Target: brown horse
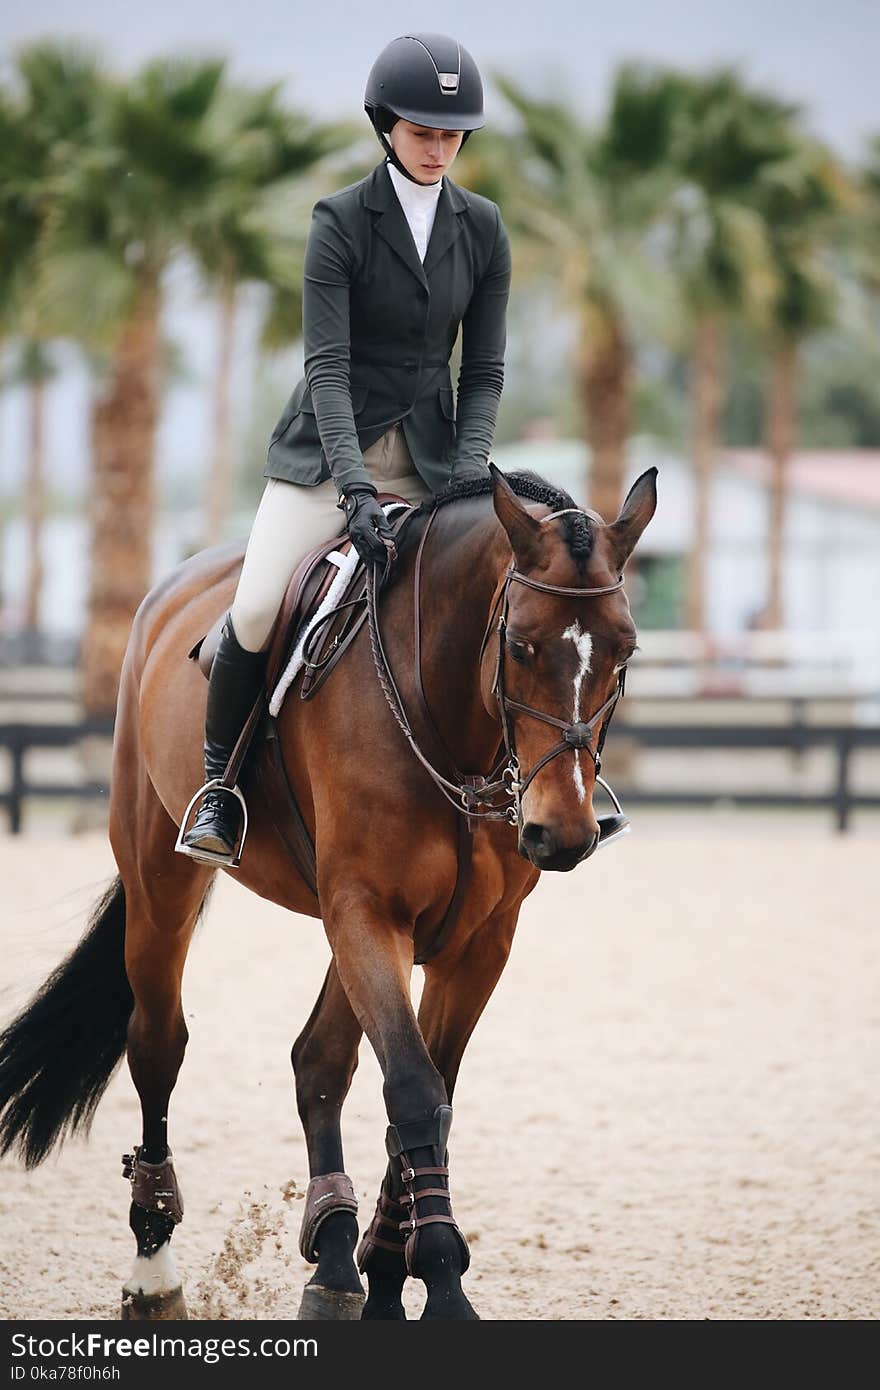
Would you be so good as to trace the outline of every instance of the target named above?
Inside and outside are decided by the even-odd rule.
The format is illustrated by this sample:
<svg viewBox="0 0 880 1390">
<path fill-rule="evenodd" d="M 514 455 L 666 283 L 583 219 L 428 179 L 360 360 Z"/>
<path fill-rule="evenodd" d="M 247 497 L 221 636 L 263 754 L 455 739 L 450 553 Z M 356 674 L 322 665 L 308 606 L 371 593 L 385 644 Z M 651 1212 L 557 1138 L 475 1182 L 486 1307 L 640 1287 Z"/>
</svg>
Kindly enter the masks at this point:
<svg viewBox="0 0 880 1390">
<path fill-rule="evenodd" d="M 455 1080 L 466 1044 L 505 966 L 522 902 L 545 869 L 572 869 L 601 843 L 592 801 L 601 745 L 636 638 L 620 573 L 656 506 L 655 469 L 641 476 L 610 526 L 532 474 L 504 476 L 493 466 L 490 478 L 455 483 L 409 516 L 392 581 L 375 597 L 370 619 L 311 703 L 288 697 L 276 723 L 284 758 L 317 854 L 317 896 L 296 871 L 268 808 L 251 792 L 248 843 L 237 874 L 251 890 L 291 910 L 322 919 L 333 957 L 321 994 L 292 1051 L 297 1102 L 306 1137 L 311 1175 L 300 1249 L 318 1267 L 304 1294 L 301 1317 L 403 1318 L 403 1283 L 410 1273 L 427 1284 L 424 1318 L 475 1318 L 460 1284 L 470 1256 L 450 1203 L 446 1146 Z M 169 1240 L 183 1210 L 167 1142 L 167 1114 L 187 1040 L 180 983 L 190 940 L 216 869 L 173 852 L 178 825 L 200 775 L 206 682 L 187 653 L 230 603 L 243 554 L 239 546 L 204 552 L 187 561 L 145 597 L 135 617 L 121 675 L 114 743 L 109 833 L 119 873 L 96 908 L 86 937 L 0 1038 L 0 1145 L 37 1164 L 68 1130 L 85 1127 L 125 1049 L 143 1114 L 143 1143 L 125 1160 L 132 1187 L 131 1223 L 139 1251 L 122 1300 L 126 1317 L 186 1316 Z M 389 1161 L 375 1214 L 357 1253 L 356 1199 L 344 1167 L 339 1118 L 365 1032 L 383 1071 Z M 466 810 L 473 837 L 468 887 L 441 936 L 457 893 L 459 828 Z M 413 961 L 425 961 L 425 985 L 417 1018 L 410 1002 Z M 414 662 L 414 601 L 421 637 L 420 680 Z M 247 767 L 264 755 L 259 736 Z M 366 1304 L 357 1268 L 368 1275 Z"/>
</svg>

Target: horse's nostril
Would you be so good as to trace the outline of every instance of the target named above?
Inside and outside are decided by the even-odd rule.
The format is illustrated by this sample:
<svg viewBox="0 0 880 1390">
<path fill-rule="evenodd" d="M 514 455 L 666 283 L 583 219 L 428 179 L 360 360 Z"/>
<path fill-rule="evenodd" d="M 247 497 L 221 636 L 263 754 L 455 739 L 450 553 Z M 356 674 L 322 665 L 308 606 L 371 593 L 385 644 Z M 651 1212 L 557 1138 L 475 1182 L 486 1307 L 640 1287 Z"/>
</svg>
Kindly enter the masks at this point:
<svg viewBox="0 0 880 1390">
<path fill-rule="evenodd" d="M 533 860 L 542 860 L 550 858 L 556 851 L 556 838 L 547 827 L 541 824 L 529 821 L 523 828 L 521 836 L 521 846 Z"/>
<path fill-rule="evenodd" d="M 600 841 L 600 830 L 597 828 L 582 855 L 582 859 L 589 858 L 598 846 Z"/>
<path fill-rule="evenodd" d="M 598 828 L 589 834 L 588 838 L 572 846 L 563 847 L 554 832 L 544 825 L 529 821 L 523 828 L 518 847 L 520 854 L 542 870 L 570 870 L 591 856 L 600 843 L 600 833 Z"/>
</svg>

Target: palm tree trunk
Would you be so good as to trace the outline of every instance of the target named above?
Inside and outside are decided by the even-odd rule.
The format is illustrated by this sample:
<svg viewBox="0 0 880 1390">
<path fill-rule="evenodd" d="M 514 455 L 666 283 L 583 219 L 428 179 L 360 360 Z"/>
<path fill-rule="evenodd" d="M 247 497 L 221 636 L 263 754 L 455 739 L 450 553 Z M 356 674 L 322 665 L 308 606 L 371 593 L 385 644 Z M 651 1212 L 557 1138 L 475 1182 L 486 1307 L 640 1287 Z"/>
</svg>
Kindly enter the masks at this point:
<svg viewBox="0 0 880 1390">
<path fill-rule="evenodd" d="M 783 574 L 788 462 L 794 445 L 798 359 L 797 341 L 790 339 L 781 344 L 775 355 L 772 365 L 768 407 L 766 440 L 771 469 L 768 528 L 768 580 L 767 599 L 762 625 L 771 630 L 784 627 Z"/>
<path fill-rule="evenodd" d="M 37 633 L 40 622 L 40 607 L 44 575 L 42 549 L 46 507 L 44 465 L 44 426 L 45 380 L 38 374 L 29 384 L 28 421 L 28 457 L 26 501 L 28 547 L 28 574 L 24 610 L 24 624 L 26 633 Z"/>
<path fill-rule="evenodd" d="M 223 282 L 221 293 L 220 348 L 214 390 L 213 435 L 207 499 L 207 544 L 214 544 L 220 541 L 231 504 L 232 482 L 230 425 L 231 421 L 230 398 L 236 303 L 236 288 L 234 280 L 230 279 Z"/>
<path fill-rule="evenodd" d="M 84 711 L 88 716 L 111 717 L 115 709 L 119 674 L 133 616 L 151 581 L 151 539 L 154 503 L 153 459 L 160 391 L 159 287 L 155 280 L 146 280 L 140 289 L 134 309 L 117 342 L 108 381 L 94 399 L 91 412 L 93 467 L 90 513 L 91 550 L 86 622 L 81 654 L 81 686 Z"/>
<path fill-rule="evenodd" d="M 692 541 L 689 555 L 685 610 L 685 625 L 688 630 L 705 633 L 707 625 L 707 589 L 711 491 L 719 441 L 722 398 L 722 340 L 721 321 L 716 317 L 706 315 L 697 322 L 695 338 L 693 387 L 694 399 L 693 472 L 694 480 L 694 508 Z"/>
<path fill-rule="evenodd" d="M 581 395 L 587 438 L 591 452 L 588 504 L 609 523 L 617 517 L 623 498 L 626 464 L 626 450 L 631 420 L 631 359 L 622 321 L 614 311 L 590 306 L 584 315 L 579 368 Z"/>
<path fill-rule="evenodd" d="M 624 494 L 627 444 L 631 426 L 631 357 L 622 319 L 613 309 L 590 305 L 583 319 L 579 371 L 586 435 L 590 447 L 589 506 L 609 523 L 618 517 Z M 606 773 L 613 780 L 632 782 L 636 776 L 637 748 L 631 740 L 619 738 L 608 745 L 603 756 Z M 637 561 L 632 556 L 627 567 L 627 590 L 631 595 L 636 587 Z"/>
</svg>

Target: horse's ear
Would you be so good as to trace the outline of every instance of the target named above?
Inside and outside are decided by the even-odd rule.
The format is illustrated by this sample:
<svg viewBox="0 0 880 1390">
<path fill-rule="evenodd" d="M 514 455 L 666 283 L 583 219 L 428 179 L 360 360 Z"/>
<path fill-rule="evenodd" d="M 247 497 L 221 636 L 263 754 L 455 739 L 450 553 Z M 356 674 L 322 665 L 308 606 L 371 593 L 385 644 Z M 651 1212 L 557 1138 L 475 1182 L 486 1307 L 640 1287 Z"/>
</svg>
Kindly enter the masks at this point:
<svg viewBox="0 0 880 1390">
<path fill-rule="evenodd" d="M 518 569 L 525 570 L 536 567 L 540 562 L 543 551 L 544 532 L 539 521 L 527 511 L 496 465 L 490 462 L 489 467 L 493 482 L 493 500 L 496 513 L 508 536 Z"/>
<path fill-rule="evenodd" d="M 649 469 L 638 478 L 629 491 L 617 519 L 608 527 L 607 533 L 614 549 L 618 567 L 622 569 L 654 514 L 657 502 L 656 480 L 658 471 L 655 467 Z"/>
</svg>

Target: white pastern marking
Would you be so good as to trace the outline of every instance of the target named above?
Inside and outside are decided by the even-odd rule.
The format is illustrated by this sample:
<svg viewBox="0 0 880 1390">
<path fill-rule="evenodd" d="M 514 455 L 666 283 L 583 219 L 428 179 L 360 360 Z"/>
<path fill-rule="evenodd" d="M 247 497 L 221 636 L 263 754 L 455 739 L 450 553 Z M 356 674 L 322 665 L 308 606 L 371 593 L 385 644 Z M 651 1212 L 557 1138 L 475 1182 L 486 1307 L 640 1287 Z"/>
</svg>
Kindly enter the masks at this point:
<svg viewBox="0 0 880 1390">
<path fill-rule="evenodd" d="M 150 1257 L 136 1255 L 131 1275 L 124 1286 L 124 1293 L 140 1293 L 146 1295 L 153 1295 L 172 1292 L 181 1285 L 169 1244 L 167 1241 Z"/>
<path fill-rule="evenodd" d="M 580 700 L 582 683 L 585 675 L 589 672 L 592 652 L 592 639 L 590 634 L 582 631 L 578 622 L 575 622 L 562 633 L 563 637 L 573 641 L 579 657 L 579 668 L 574 679 L 574 694 L 572 724 L 580 721 Z M 580 764 L 580 749 L 574 749 L 574 785 L 580 802 L 585 801 L 586 791 Z"/>
</svg>

